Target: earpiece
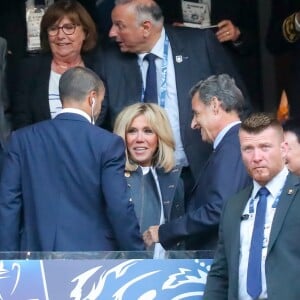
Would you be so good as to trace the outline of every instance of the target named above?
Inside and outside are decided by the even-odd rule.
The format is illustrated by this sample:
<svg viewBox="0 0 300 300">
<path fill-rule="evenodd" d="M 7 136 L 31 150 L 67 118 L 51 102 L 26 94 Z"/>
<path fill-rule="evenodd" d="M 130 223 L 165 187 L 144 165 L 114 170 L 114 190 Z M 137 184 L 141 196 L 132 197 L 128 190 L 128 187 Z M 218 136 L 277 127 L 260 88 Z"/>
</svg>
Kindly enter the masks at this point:
<svg viewBox="0 0 300 300">
<path fill-rule="evenodd" d="M 94 97 L 92 98 L 91 107 L 91 123 L 94 124 L 95 124 L 94 115 L 94 109 L 95 101 L 96 101 Z"/>
</svg>

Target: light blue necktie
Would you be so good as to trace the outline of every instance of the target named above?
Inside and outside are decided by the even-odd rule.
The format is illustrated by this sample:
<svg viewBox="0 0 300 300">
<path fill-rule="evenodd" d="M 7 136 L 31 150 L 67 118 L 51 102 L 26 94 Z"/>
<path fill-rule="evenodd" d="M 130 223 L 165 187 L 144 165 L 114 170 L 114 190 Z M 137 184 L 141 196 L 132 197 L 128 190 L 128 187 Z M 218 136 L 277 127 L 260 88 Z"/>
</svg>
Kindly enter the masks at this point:
<svg viewBox="0 0 300 300">
<path fill-rule="evenodd" d="M 253 231 L 251 243 L 248 263 L 247 280 L 247 293 L 254 299 L 258 298 L 262 291 L 261 263 L 262 257 L 262 251 L 264 235 L 264 231 L 265 219 L 267 203 L 267 197 L 270 193 L 268 189 L 263 186 L 258 192 L 259 200 L 256 209 L 256 213 Z"/>
<path fill-rule="evenodd" d="M 157 95 L 157 83 L 156 70 L 155 59 L 158 57 L 154 54 L 150 53 L 143 58 L 148 61 L 148 68 L 146 76 L 146 81 L 143 101 L 146 103 L 157 103 L 158 99 Z"/>
</svg>

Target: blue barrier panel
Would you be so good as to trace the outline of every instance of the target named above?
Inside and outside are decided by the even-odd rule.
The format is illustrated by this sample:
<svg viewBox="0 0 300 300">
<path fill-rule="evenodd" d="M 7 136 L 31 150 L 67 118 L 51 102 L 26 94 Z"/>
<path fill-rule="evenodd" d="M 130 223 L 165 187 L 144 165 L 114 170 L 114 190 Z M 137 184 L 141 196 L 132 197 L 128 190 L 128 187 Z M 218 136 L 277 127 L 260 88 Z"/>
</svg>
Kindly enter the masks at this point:
<svg viewBox="0 0 300 300">
<path fill-rule="evenodd" d="M 79 300 L 108 299 L 121 300 L 159 300 L 202 299 L 207 273 L 212 262 L 212 258 L 172 259 L 155 260 L 150 259 L 61 259 L 40 259 L 0 260 L 0 299 L 11 300 L 62 300 L 66 299 Z"/>
</svg>

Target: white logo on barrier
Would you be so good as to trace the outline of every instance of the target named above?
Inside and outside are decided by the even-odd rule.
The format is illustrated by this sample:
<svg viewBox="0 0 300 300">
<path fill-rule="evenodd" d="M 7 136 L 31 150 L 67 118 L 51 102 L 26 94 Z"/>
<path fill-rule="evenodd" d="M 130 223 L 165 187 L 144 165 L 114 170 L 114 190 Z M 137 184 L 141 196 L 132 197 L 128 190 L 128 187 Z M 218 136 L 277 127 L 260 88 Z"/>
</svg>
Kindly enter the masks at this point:
<svg viewBox="0 0 300 300">
<path fill-rule="evenodd" d="M 0 261 L 0 280 L 9 280 L 11 284 L 10 296 L 14 294 L 16 287 L 17 287 L 19 282 L 21 269 L 19 264 L 17 263 L 13 263 L 10 270 L 4 268 L 4 262 L 2 261 Z M 3 300 L 4 300 L 3 295 L 2 296 L 0 292 L 0 299 Z"/>
<path fill-rule="evenodd" d="M 203 296 L 203 292 L 210 265 L 196 259 L 192 263 L 198 265 L 197 269 L 191 266 L 191 269 L 183 267 L 175 267 L 171 274 L 167 274 L 165 269 L 151 269 L 150 264 L 145 264 L 145 260 L 127 260 L 105 271 L 101 265 L 90 269 L 75 277 L 71 282 L 76 284 L 75 288 L 70 293 L 70 298 L 74 300 L 90 300 L 105 299 L 107 296 L 108 289 L 113 300 L 124 300 L 133 289 L 136 294 L 135 299 L 140 300 L 152 300 L 167 299 L 168 295 L 173 295 L 168 299 L 176 300 L 185 299 L 189 297 L 196 297 Z M 183 286 L 187 285 L 188 289 Z"/>
</svg>

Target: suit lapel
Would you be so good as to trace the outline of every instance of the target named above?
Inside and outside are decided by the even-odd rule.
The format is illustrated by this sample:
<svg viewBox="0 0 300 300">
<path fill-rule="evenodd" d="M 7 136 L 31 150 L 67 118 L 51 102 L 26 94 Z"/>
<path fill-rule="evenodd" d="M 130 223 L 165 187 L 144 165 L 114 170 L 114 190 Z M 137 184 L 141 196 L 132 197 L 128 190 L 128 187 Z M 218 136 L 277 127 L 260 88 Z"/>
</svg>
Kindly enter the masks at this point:
<svg viewBox="0 0 300 300">
<path fill-rule="evenodd" d="M 270 252 L 275 242 L 283 224 L 287 213 L 290 206 L 294 200 L 299 188 L 299 178 L 291 173 L 289 173 L 285 184 L 283 188 L 277 208 L 275 214 L 273 221 L 272 226 L 268 248 L 268 253 Z"/>
</svg>

